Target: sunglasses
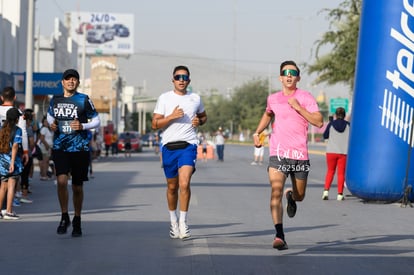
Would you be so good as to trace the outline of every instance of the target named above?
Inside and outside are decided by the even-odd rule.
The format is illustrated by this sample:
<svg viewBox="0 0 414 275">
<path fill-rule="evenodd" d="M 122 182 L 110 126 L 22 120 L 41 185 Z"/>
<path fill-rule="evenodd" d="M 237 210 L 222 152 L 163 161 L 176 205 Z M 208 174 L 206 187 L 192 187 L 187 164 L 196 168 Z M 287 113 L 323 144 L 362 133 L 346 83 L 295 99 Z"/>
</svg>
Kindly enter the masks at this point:
<svg viewBox="0 0 414 275">
<path fill-rule="evenodd" d="M 174 78 L 174 80 L 179 81 L 179 80 L 184 81 L 189 81 L 190 77 L 189 79 L 189 75 L 184 75 L 180 74 L 182 75 L 176 75 L 172 78 Z"/>
<path fill-rule="evenodd" d="M 293 76 L 295 77 L 299 75 L 299 72 L 296 70 L 288 69 L 286 69 L 281 72 L 281 76 Z"/>
</svg>

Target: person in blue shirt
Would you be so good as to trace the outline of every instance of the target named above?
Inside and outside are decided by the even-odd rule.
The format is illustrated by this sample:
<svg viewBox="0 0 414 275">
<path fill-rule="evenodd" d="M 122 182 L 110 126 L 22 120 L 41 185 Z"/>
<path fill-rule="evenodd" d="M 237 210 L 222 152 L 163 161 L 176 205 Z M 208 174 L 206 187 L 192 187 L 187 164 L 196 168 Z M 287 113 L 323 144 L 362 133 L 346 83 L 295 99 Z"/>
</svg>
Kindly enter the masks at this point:
<svg viewBox="0 0 414 275">
<path fill-rule="evenodd" d="M 6 114 L 6 119 L 3 124 L 0 131 L 0 186 L 0 209 L 3 204 L 6 195 L 7 193 L 7 200 L 6 211 L 4 216 L 0 212 L 0 218 L 7 220 L 16 220 L 20 217 L 12 210 L 14 193 L 16 182 L 23 170 L 23 166 L 22 157 L 23 153 L 22 149 L 22 129 L 16 126 L 22 113 L 17 108 L 11 107 Z"/>
<path fill-rule="evenodd" d="M 57 181 L 57 192 L 62 216 L 57 230 L 57 234 L 65 234 L 71 223 L 68 212 L 68 189 L 67 189 L 69 173 L 72 178 L 72 186 L 74 210 L 74 215 L 72 223 L 73 230 L 72 237 L 79 237 L 82 235 L 81 224 L 81 213 L 83 201 L 83 182 L 88 180 L 89 157 L 90 151 L 88 135 L 88 130 L 100 127 L 100 120 L 97 112 L 90 98 L 85 94 L 77 92 L 79 84 L 79 73 L 73 69 L 68 69 L 63 73 L 62 78 L 63 94 L 55 96 L 51 99 L 47 114 L 47 119 L 51 128 L 54 132 L 54 141 L 52 149 L 52 155 L 55 165 Z"/>
</svg>

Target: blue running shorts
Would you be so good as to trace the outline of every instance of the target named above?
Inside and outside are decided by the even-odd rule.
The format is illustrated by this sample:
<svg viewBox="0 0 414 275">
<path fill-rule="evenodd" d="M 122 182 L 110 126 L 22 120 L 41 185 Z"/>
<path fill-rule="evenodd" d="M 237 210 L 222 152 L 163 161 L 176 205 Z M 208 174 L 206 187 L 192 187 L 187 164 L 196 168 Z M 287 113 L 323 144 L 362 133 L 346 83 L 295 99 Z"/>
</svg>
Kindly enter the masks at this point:
<svg viewBox="0 0 414 275">
<path fill-rule="evenodd" d="M 180 149 L 170 150 L 165 146 L 162 147 L 162 160 L 164 172 L 166 178 L 174 178 L 178 176 L 178 169 L 185 165 L 192 166 L 195 172 L 195 167 L 197 156 L 197 144 L 189 144 L 186 148 Z"/>
</svg>

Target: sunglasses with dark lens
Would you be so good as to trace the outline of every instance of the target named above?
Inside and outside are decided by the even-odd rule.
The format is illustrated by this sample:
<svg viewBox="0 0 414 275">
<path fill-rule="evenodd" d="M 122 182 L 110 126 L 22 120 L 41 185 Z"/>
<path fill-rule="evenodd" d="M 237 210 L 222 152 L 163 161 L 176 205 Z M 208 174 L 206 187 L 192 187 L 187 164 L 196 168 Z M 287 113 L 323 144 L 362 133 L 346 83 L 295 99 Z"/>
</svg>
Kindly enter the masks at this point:
<svg viewBox="0 0 414 275">
<path fill-rule="evenodd" d="M 185 75 L 179 74 L 181 75 L 176 75 L 172 78 L 174 78 L 174 80 L 179 81 L 179 80 L 184 81 L 189 81 L 190 77 L 189 79 L 189 75 Z"/>
<path fill-rule="evenodd" d="M 300 73 L 296 70 L 288 69 L 286 69 L 282 71 L 281 76 L 298 76 L 299 74 Z"/>
</svg>

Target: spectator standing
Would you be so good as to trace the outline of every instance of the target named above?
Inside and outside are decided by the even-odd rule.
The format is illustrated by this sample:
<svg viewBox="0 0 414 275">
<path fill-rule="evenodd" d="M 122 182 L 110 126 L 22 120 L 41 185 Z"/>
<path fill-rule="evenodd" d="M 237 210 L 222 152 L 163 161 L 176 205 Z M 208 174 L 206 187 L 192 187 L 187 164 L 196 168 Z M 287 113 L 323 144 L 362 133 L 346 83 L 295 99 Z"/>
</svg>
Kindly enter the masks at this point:
<svg viewBox="0 0 414 275">
<path fill-rule="evenodd" d="M 53 132 L 50 128 L 46 116 L 42 119 L 42 126 L 40 130 L 39 140 L 38 144 L 42 152 L 42 161 L 41 159 L 39 163 L 40 169 L 40 180 L 44 181 L 51 180 L 52 178 L 48 176 L 49 162 L 50 162 L 52 146 L 53 146 L 53 140 L 54 134 Z"/>
<path fill-rule="evenodd" d="M 117 155 L 118 153 L 118 134 L 114 131 L 111 138 L 113 139 L 111 139 L 112 155 Z"/>
<path fill-rule="evenodd" d="M 207 151 L 208 143 L 206 138 L 205 135 L 201 135 L 200 140 L 201 145 L 202 147 L 202 151 L 203 161 L 206 162 L 207 160 Z"/>
<path fill-rule="evenodd" d="M 179 238 L 183 239 L 191 236 L 187 223 L 187 216 L 191 194 L 190 184 L 191 178 L 195 170 L 195 165 L 197 157 L 197 147 L 199 142 L 197 137 L 196 128 L 206 122 L 207 116 L 200 96 L 192 92 L 187 90 L 190 80 L 190 74 L 189 69 L 185 66 L 178 66 L 174 68 L 172 81 L 174 86 L 174 90 L 161 94 L 158 99 L 154 111 L 152 121 L 152 127 L 154 130 L 163 129 L 162 140 L 162 158 L 163 168 L 167 183 L 167 199 L 170 216 L 170 237 L 174 239 Z M 180 204 L 179 220 L 177 214 L 177 210 L 178 200 Z"/>
<path fill-rule="evenodd" d="M 322 137 L 329 140 L 326 147 L 326 152 L 327 172 L 326 172 L 324 189 L 322 197 L 323 200 L 328 200 L 329 192 L 336 170 L 337 170 L 337 200 L 340 201 L 344 199 L 343 193 L 345 180 L 345 175 L 348 146 L 350 126 L 349 122 L 345 120 L 346 113 L 344 108 L 340 107 L 336 109 L 335 115 L 336 119 L 328 123 Z"/>
<path fill-rule="evenodd" d="M 16 94 L 14 88 L 10 86 L 6 86 L 8 87 L 3 88 L 1 96 L 2 105 L 0 107 L 0 126 L 2 126 L 2 122 L 6 120 L 6 115 L 8 110 L 14 107 L 16 98 Z M 27 164 L 29 159 L 28 152 L 28 141 L 26 127 L 26 123 L 23 116 L 21 115 L 18 122 L 17 126 L 22 130 L 22 139 L 23 155 L 20 159 L 23 161 L 23 165 Z M 8 191 L 7 197 L 11 196 L 14 197 L 16 189 L 20 189 L 20 185 L 18 185 Z M 16 197 L 13 203 L 16 206 L 20 206 L 20 200 Z M 18 182 L 20 178 L 16 178 L 16 182 Z"/>
<path fill-rule="evenodd" d="M 105 153 L 105 156 L 108 157 L 110 148 L 111 148 L 112 144 L 112 134 L 107 130 L 106 129 L 104 136 Z"/>
<path fill-rule="evenodd" d="M 217 133 L 216 131 L 215 140 L 216 149 L 218 157 L 218 161 L 224 162 L 224 150 L 225 138 L 223 134 L 222 127 L 219 127 Z"/>
<path fill-rule="evenodd" d="M 264 150 L 265 140 L 267 136 L 267 135 L 264 130 L 263 132 L 259 134 L 259 142 L 260 146 L 259 147 L 257 146 L 254 147 L 254 161 L 250 164 L 253 165 L 263 165 L 264 154 Z"/>
<path fill-rule="evenodd" d="M 128 131 L 125 135 L 124 141 L 124 145 L 125 157 L 131 157 L 131 136 L 129 132 Z"/>
<path fill-rule="evenodd" d="M 21 180 L 20 180 L 22 196 L 21 195 L 20 202 L 23 203 L 30 203 L 34 202 L 29 198 L 29 179 L 31 171 L 33 168 L 33 158 L 32 153 L 35 147 L 34 135 L 33 126 L 33 109 L 26 109 L 24 112 L 24 116 L 26 123 L 26 128 L 28 139 L 29 153 L 29 157 L 28 161 L 24 167 L 21 176 Z"/>
<path fill-rule="evenodd" d="M 0 130 L 0 207 L 2 207 L 4 200 L 7 196 L 6 210 L 4 214 L 0 213 L 0 218 L 7 220 L 16 220 L 20 218 L 13 210 L 13 200 L 15 191 L 16 183 L 23 169 L 23 163 L 21 159 L 22 155 L 21 149 L 22 143 L 22 132 L 21 128 L 17 127 L 17 124 L 21 115 L 22 115 L 18 109 L 13 107 L 6 112 L 6 118 Z"/>
</svg>

